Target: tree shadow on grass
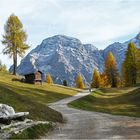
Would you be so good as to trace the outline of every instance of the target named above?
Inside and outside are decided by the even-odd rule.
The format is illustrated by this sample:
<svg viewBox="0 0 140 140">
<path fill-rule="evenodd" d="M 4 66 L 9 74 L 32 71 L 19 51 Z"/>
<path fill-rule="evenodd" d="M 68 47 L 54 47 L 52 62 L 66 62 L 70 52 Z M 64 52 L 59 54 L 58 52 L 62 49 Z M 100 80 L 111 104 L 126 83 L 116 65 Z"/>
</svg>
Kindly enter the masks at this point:
<svg viewBox="0 0 140 140">
<path fill-rule="evenodd" d="M 39 96 L 36 96 L 36 98 L 30 97 L 25 94 L 26 92 L 31 90 L 33 89 L 22 89 L 14 87 L 14 88 L 1 83 L 0 86 L 0 97 L 1 95 L 0 102 L 6 104 L 7 104 L 13 107 L 17 111 L 27 111 L 31 114 L 29 114 L 29 118 L 37 120 L 45 120 L 57 122 L 63 122 L 63 118 L 61 114 L 54 110 L 48 107 L 43 101 L 42 96 L 40 99 Z M 25 95 L 21 94 L 17 94 L 18 90 L 22 92 L 24 92 Z M 41 91 L 39 90 L 38 92 L 42 92 L 46 93 L 46 91 L 42 90 Z M 46 95 L 46 99 L 47 101 L 47 97 Z M 57 93 L 52 93 L 55 94 Z M 34 90 L 36 90 L 35 88 Z"/>
<path fill-rule="evenodd" d="M 25 88 L 18 86 L 13 86 L 13 84 L 7 84 L 0 82 L 1 86 L 6 87 L 8 89 L 12 90 L 12 91 L 17 93 L 18 94 L 25 95 L 29 97 L 36 98 L 38 98 L 38 100 L 41 99 L 46 102 L 43 103 L 48 103 L 52 102 L 56 100 L 56 101 L 60 99 L 62 99 L 66 97 L 70 97 L 70 95 L 56 92 L 52 91 L 48 91 L 43 89 L 39 89 L 34 87 L 33 88 L 25 87 Z M 45 99 L 46 97 L 46 101 Z M 48 100 L 49 99 L 51 100 Z"/>
<path fill-rule="evenodd" d="M 89 95 L 75 101 L 74 101 L 71 103 L 72 105 L 82 109 L 95 111 L 100 112 L 109 113 L 117 115 L 126 115 L 131 116 L 140 117 L 140 88 L 137 88 L 132 91 L 128 92 L 128 93 L 117 96 L 115 96 L 111 98 L 105 98 L 100 96 L 100 97 L 92 95 Z M 97 92 L 96 94 L 98 94 Z M 104 94 L 106 94 L 105 92 Z"/>
</svg>

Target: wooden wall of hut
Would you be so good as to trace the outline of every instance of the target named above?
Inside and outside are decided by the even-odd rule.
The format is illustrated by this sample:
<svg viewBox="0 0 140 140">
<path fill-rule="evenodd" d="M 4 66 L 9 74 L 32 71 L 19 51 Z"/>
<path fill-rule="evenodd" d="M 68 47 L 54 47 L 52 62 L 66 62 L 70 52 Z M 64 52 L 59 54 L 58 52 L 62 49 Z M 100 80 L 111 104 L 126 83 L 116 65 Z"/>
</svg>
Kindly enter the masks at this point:
<svg viewBox="0 0 140 140">
<path fill-rule="evenodd" d="M 31 83 L 34 84 L 35 80 L 35 74 L 33 73 L 31 74 L 25 75 L 25 80 L 27 83 Z"/>
</svg>

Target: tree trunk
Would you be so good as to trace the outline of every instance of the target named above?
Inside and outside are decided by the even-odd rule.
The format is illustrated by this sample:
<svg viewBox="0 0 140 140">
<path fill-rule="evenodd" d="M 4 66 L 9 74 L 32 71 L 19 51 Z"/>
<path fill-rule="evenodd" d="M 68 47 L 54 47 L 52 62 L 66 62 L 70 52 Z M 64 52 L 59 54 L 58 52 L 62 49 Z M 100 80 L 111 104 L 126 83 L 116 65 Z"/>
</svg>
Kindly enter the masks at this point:
<svg viewBox="0 0 140 140">
<path fill-rule="evenodd" d="M 16 75 L 17 63 L 17 51 L 14 55 L 13 53 L 13 75 Z"/>
</svg>

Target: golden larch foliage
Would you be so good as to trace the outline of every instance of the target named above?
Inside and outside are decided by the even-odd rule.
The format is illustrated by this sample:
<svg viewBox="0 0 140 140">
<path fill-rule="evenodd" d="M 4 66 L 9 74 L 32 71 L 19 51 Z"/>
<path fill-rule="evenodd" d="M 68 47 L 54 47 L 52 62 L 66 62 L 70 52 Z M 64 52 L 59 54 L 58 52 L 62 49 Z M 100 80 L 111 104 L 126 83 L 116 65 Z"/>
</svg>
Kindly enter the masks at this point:
<svg viewBox="0 0 140 140">
<path fill-rule="evenodd" d="M 118 81 L 118 73 L 116 60 L 114 56 L 111 51 L 110 51 L 107 56 L 105 62 L 105 67 L 104 72 L 107 77 L 108 83 L 108 85 L 111 85 L 111 87 L 117 87 Z"/>
<path fill-rule="evenodd" d="M 97 69 L 94 69 L 93 74 L 91 86 L 93 88 L 99 88 L 101 85 L 101 79 L 100 74 Z"/>
<path fill-rule="evenodd" d="M 49 84 L 53 84 L 53 80 L 51 74 L 49 73 L 46 77 L 46 82 Z"/>
<path fill-rule="evenodd" d="M 101 73 L 100 75 L 101 81 L 100 86 L 103 87 L 110 87 L 109 83 L 108 85 L 108 80 L 106 74 L 105 73 Z"/>
<path fill-rule="evenodd" d="M 84 84 L 82 75 L 79 73 L 78 74 L 76 78 L 76 86 L 77 88 L 81 88 L 81 89 L 85 88 L 85 84 Z"/>
<path fill-rule="evenodd" d="M 13 74 L 16 75 L 17 65 L 18 55 L 19 57 L 23 57 L 23 55 L 24 55 L 26 51 L 30 46 L 26 44 L 27 36 L 26 32 L 24 31 L 22 22 L 19 19 L 16 15 L 12 14 L 8 19 L 4 27 L 5 33 L 4 32 L 2 43 L 5 47 L 3 50 L 3 54 L 9 55 L 10 59 L 12 56 L 13 60 Z"/>
</svg>

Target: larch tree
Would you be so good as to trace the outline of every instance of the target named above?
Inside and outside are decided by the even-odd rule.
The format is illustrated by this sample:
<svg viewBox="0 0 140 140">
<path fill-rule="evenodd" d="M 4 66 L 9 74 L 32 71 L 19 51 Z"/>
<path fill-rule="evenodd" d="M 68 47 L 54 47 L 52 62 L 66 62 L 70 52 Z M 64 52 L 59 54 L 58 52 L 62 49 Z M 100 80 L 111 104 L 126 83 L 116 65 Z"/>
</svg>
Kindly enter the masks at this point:
<svg viewBox="0 0 140 140">
<path fill-rule="evenodd" d="M 10 59 L 12 56 L 13 60 L 13 74 L 16 75 L 17 63 L 18 55 L 19 57 L 23 57 L 23 56 L 25 52 L 29 47 L 26 43 L 27 38 L 27 34 L 26 33 L 23 29 L 23 26 L 21 22 L 18 17 L 13 14 L 8 18 L 8 19 L 6 23 L 4 28 L 5 30 L 5 34 L 3 36 L 2 44 L 6 46 L 5 47 L 3 50 L 3 54 L 9 55 Z"/>
<path fill-rule="evenodd" d="M 139 82 L 140 78 L 140 48 L 137 48 L 136 55 L 136 61 L 137 73 L 137 79 Z"/>
<path fill-rule="evenodd" d="M 94 69 L 93 74 L 91 86 L 93 88 L 99 88 L 101 85 L 101 79 L 100 74 L 97 69 Z"/>
<path fill-rule="evenodd" d="M 106 74 L 104 72 L 100 74 L 101 81 L 100 84 L 101 87 L 108 87 L 109 85 L 108 84 L 108 80 Z"/>
<path fill-rule="evenodd" d="M 0 71 L 7 72 L 8 72 L 7 67 L 4 63 L 2 66 L 2 70 Z"/>
<path fill-rule="evenodd" d="M 118 72 L 116 60 L 114 56 L 111 51 L 110 51 L 107 56 L 105 62 L 105 67 L 104 72 L 107 77 L 107 81 L 110 86 L 113 87 L 117 87 L 118 81 Z"/>
<path fill-rule="evenodd" d="M 46 82 L 49 84 L 53 84 L 54 83 L 52 77 L 50 73 L 48 74 L 47 74 L 46 78 Z"/>
<path fill-rule="evenodd" d="M 76 78 L 76 86 L 77 88 L 81 88 L 81 89 L 85 88 L 85 87 L 82 75 L 79 73 L 78 74 Z"/>
<path fill-rule="evenodd" d="M 0 72 L 2 69 L 2 63 L 0 59 Z"/>
<path fill-rule="evenodd" d="M 7 67 L 4 63 L 3 65 L 0 59 L 0 71 L 3 72 L 8 72 Z"/>
<path fill-rule="evenodd" d="M 125 62 L 125 60 L 122 64 L 121 71 L 121 86 L 123 87 L 127 86 L 126 81 L 127 80 L 126 77 L 126 72 L 125 74 L 126 70 L 126 68 L 125 64 L 126 66 Z M 128 85 L 129 85 L 129 84 L 128 83 Z"/>
<path fill-rule="evenodd" d="M 128 45 L 128 48 L 125 55 L 125 59 L 122 65 L 122 76 L 123 82 L 125 86 L 132 86 L 136 84 L 137 74 L 137 59 L 136 55 L 137 53 L 137 49 L 134 43 L 130 42 Z"/>
</svg>

